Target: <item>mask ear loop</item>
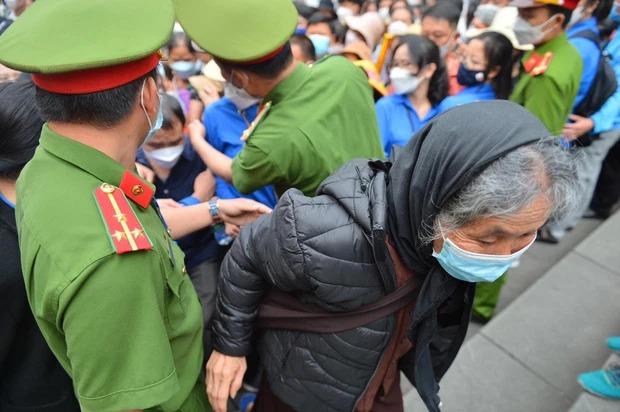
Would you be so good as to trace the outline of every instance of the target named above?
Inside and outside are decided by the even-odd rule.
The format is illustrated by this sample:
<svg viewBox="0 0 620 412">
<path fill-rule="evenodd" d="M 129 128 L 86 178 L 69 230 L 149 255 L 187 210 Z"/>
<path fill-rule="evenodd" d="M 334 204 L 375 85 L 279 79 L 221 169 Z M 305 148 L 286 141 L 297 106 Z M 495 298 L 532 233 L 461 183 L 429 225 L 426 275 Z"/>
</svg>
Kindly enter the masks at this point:
<svg viewBox="0 0 620 412">
<path fill-rule="evenodd" d="M 144 112 L 147 119 L 147 121 L 149 125 L 149 130 L 152 130 L 153 125 L 151 120 L 150 117 L 149 117 L 144 105 L 144 98 L 143 94 L 145 86 L 146 80 L 147 79 L 145 79 L 141 88 L 141 97 L 140 102 L 141 100 L 141 106 Z"/>
</svg>

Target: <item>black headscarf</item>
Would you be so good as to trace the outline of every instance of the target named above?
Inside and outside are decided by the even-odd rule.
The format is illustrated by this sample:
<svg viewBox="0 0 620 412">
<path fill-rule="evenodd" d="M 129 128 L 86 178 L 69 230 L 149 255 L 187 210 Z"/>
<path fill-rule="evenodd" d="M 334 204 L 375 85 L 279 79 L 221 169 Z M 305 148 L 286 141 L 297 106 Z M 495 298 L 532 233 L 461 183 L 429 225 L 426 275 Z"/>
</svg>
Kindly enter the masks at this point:
<svg viewBox="0 0 620 412">
<path fill-rule="evenodd" d="M 543 124 L 524 108 L 508 101 L 492 101 L 465 105 L 451 110 L 434 119 L 413 137 L 408 145 L 396 152 L 394 162 L 389 174 L 388 197 L 390 236 L 406 265 L 416 273 L 423 274 L 440 267 L 432 255 L 431 245 L 421 245 L 417 238 L 424 228 L 432 227 L 435 218 L 441 209 L 456 194 L 470 183 L 493 162 L 521 146 L 533 143 L 551 134 Z"/>
<path fill-rule="evenodd" d="M 438 382 L 451 365 L 466 336 L 475 288 L 474 284 L 458 280 L 445 272 L 432 255 L 432 245 L 422 245 L 418 238 L 424 229 L 431 227 L 438 213 L 458 192 L 469 184 L 494 161 L 522 146 L 533 143 L 549 135 L 549 131 L 534 116 L 518 105 L 505 100 L 465 105 L 451 110 L 433 120 L 412 138 L 411 142 L 395 154 L 388 179 L 387 197 L 388 207 L 388 234 L 406 265 L 423 281 L 413 312 L 409 336 L 415 347 L 400 361 L 401 369 L 413 383 L 429 411 L 439 412 Z"/>
</svg>

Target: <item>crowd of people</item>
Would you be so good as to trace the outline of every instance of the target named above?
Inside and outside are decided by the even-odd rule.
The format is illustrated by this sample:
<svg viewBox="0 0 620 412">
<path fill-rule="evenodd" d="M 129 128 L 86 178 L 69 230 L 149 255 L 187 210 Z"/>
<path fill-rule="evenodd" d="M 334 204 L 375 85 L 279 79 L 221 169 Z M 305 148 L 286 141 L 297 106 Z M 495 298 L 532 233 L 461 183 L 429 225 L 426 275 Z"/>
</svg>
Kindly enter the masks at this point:
<svg viewBox="0 0 620 412">
<path fill-rule="evenodd" d="M 430 411 L 439 411 L 438 383 L 462 344 L 471 315 L 478 322 L 491 320 L 509 271 L 535 241 L 559 243 L 582 217 L 609 218 L 620 200 L 620 62 L 620 3 L 604 0 L 247 0 L 243 2 L 194 0 L 4 0 L 0 10 L 0 228 L 0 295 L 5 303 L 0 344 L 0 411 L 144 410 L 183 411 L 315 411 L 403 411 L 399 370 L 413 383 Z M 620 370 L 616 366 L 579 380 L 588 390 L 620 399 Z"/>
</svg>

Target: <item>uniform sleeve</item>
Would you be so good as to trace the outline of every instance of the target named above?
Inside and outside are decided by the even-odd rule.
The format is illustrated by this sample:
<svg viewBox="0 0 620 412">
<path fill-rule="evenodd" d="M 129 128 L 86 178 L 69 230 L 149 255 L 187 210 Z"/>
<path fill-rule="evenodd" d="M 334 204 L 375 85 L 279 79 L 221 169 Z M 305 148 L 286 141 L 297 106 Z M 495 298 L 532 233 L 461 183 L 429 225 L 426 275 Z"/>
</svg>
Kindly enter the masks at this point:
<svg viewBox="0 0 620 412">
<path fill-rule="evenodd" d="M 276 183 L 285 178 L 285 172 L 282 170 L 287 170 L 287 162 L 291 160 L 284 157 L 276 160 L 271 151 L 265 150 L 254 143 L 252 140 L 260 139 L 260 136 L 255 134 L 250 138 L 241 151 L 233 160 L 232 169 L 232 182 L 235 188 L 243 194 L 249 194 L 265 186 Z M 292 138 L 290 135 L 286 138 Z"/>
<path fill-rule="evenodd" d="M 213 328 L 214 334 L 214 346 L 217 351 L 232 356 L 247 356 L 252 350 L 252 337 L 260 303 L 266 290 L 272 287 L 288 292 L 310 291 L 313 287 L 310 280 L 304 274 L 304 254 L 299 244 L 296 231 L 294 197 L 301 197 L 301 191 L 289 190 L 282 197 L 271 215 L 263 216 L 253 224 L 243 229 L 241 233 L 222 263 Z"/>
<path fill-rule="evenodd" d="M 563 127 L 567 120 L 568 112 L 568 107 L 572 107 L 572 102 L 566 102 L 566 97 L 553 78 L 542 76 L 531 78 L 524 93 L 523 106 L 536 116 L 545 125 L 552 135 L 557 136 L 561 135 Z"/>
<path fill-rule="evenodd" d="M 115 255 L 104 258 L 88 267 L 60 296 L 58 322 L 65 336 L 67 351 L 77 396 L 84 411 L 118 411 L 134 409 L 144 409 L 158 405 L 170 399 L 179 389 L 174 360 L 167 333 L 165 296 L 167 287 L 159 260 L 153 252 L 139 252 L 123 255 Z"/>
</svg>

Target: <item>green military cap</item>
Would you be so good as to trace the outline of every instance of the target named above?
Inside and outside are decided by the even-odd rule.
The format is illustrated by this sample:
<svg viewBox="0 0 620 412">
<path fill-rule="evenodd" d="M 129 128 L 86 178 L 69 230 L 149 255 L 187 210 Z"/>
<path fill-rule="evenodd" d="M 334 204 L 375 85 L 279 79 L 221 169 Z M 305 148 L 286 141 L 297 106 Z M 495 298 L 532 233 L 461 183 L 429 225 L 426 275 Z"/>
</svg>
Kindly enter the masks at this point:
<svg viewBox="0 0 620 412">
<path fill-rule="evenodd" d="M 21 71 L 34 73 L 33 80 L 40 87 L 53 92 L 71 94 L 89 93 L 113 88 L 131 82 L 157 67 L 159 56 L 155 53 L 168 41 L 174 22 L 174 10 L 170 0 L 37 0 L 0 37 L 0 62 L 7 66 Z"/>
<path fill-rule="evenodd" d="M 291 0 L 174 0 L 177 18 L 184 29 L 197 44 L 215 57 L 232 62 L 251 64 L 266 60 L 275 55 L 288 40 L 295 30 L 298 19 L 297 11 Z"/>
</svg>

